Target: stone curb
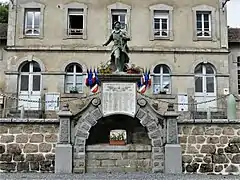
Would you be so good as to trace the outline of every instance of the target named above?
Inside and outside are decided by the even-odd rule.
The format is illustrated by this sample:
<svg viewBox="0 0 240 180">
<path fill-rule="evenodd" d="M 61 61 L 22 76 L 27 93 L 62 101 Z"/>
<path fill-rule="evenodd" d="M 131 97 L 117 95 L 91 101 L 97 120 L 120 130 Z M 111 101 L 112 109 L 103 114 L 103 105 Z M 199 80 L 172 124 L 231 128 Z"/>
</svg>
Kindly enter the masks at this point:
<svg viewBox="0 0 240 180">
<path fill-rule="evenodd" d="M 30 123 L 28 122 L 33 123 L 58 123 L 60 122 L 59 119 L 29 119 L 13 118 L 1 118 L 0 121 L 0 123 Z"/>
<path fill-rule="evenodd" d="M 179 125 L 180 124 L 227 124 L 225 123 L 232 124 L 240 124 L 240 119 L 228 120 L 230 119 L 194 119 L 196 120 L 190 119 L 192 120 L 179 120 L 177 121 Z"/>
</svg>

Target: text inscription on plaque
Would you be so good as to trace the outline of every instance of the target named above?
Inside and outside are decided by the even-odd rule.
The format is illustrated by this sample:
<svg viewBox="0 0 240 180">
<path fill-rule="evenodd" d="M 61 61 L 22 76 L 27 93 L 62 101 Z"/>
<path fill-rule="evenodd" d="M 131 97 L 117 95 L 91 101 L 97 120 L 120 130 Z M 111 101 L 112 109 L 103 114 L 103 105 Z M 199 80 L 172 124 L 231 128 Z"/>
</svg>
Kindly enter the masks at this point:
<svg viewBox="0 0 240 180">
<path fill-rule="evenodd" d="M 102 88 L 102 111 L 104 116 L 110 115 L 113 114 L 124 114 L 129 115 L 133 117 L 135 115 L 136 111 L 136 84 L 134 83 L 103 83 Z"/>
</svg>

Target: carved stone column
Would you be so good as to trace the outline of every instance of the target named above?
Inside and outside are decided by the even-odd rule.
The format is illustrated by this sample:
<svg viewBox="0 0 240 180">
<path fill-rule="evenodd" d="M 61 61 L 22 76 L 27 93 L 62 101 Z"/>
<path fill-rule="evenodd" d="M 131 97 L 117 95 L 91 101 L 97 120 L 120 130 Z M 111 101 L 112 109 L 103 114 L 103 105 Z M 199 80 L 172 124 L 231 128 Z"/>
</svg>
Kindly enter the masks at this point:
<svg viewBox="0 0 240 180">
<path fill-rule="evenodd" d="M 59 138 L 58 142 L 56 146 L 55 153 L 55 173 L 72 173 L 72 153 L 71 134 L 71 124 L 70 119 L 72 115 L 72 113 L 70 112 L 68 104 L 65 104 L 62 109 L 58 114 L 60 120 L 59 133 Z"/>
<path fill-rule="evenodd" d="M 167 132 L 166 136 L 167 140 L 167 144 L 165 146 L 165 173 L 170 174 L 178 174 L 182 173 L 182 160 L 181 147 L 178 141 L 178 133 L 177 120 L 178 114 L 174 111 L 173 104 L 170 104 L 169 103 L 167 113 L 166 111 L 165 116 L 167 124 Z"/>
</svg>

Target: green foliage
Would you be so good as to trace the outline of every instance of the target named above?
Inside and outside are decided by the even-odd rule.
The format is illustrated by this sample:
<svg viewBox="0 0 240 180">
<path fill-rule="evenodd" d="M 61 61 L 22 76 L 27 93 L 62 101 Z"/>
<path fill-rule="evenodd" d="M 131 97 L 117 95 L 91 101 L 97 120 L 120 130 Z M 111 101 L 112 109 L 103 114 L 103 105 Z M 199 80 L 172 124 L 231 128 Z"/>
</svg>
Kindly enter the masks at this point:
<svg viewBox="0 0 240 180">
<path fill-rule="evenodd" d="M 8 21 L 8 3 L 1 3 L 0 1 L 0 23 L 7 23 Z"/>
</svg>

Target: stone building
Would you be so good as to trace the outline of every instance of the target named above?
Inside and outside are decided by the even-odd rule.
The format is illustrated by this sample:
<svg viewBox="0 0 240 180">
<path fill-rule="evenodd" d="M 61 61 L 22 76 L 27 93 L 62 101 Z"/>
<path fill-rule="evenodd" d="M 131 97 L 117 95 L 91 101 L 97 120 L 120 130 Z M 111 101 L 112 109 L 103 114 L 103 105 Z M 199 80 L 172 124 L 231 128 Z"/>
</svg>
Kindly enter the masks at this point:
<svg viewBox="0 0 240 180">
<path fill-rule="evenodd" d="M 9 100 L 6 106 L 11 107 L 24 106 L 25 110 L 58 109 L 59 104 L 53 104 L 49 107 L 43 103 L 38 103 L 39 100 L 43 100 L 47 97 L 51 99 L 61 99 L 79 96 L 89 92 L 84 83 L 84 78 L 87 68 L 99 66 L 101 62 L 106 63 L 109 59 L 109 53 L 110 47 L 101 47 L 112 30 L 113 21 L 119 20 L 128 33 L 131 39 L 129 43 L 130 51 L 130 62 L 144 68 L 150 69 L 153 79 L 153 85 L 148 92 L 148 96 L 157 97 L 176 102 L 183 97 L 185 104 L 192 99 L 198 102 L 211 100 L 223 95 L 229 88 L 228 45 L 226 18 L 226 12 L 222 5 L 221 0 L 215 0 L 210 2 L 206 0 L 191 1 L 189 0 L 184 2 L 175 0 L 171 2 L 164 0 L 140 2 L 134 0 L 112 1 L 105 0 L 100 3 L 93 0 L 88 1 L 80 0 L 74 2 L 66 0 L 61 2 L 57 1 L 46 2 L 41 0 L 37 1 L 19 0 L 10 5 L 8 30 L 7 51 L 6 57 L 7 65 L 5 73 L 6 84 L 4 92 L 12 97 L 20 99 L 16 101 Z M 223 104 L 216 101 L 197 105 L 198 111 L 205 111 L 208 106 L 214 111 Z M 78 95 L 69 93 L 72 88 L 77 88 Z M 175 107 L 179 110 L 186 110 L 190 107 Z M 50 17 L 54 16 L 60 17 L 53 21 Z M 22 101 L 27 99 L 35 102 Z"/>
<path fill-rule="evenodd" d="M 239 121 L 230 119 L 200 119 L 196 120 L 191 117 L 177 120 L 178 115 L 175 111 L 190 111 L 188 105 L 171 107 L 168 102 L 183 103 L 210 101 L 196 106 L 197 111 L 206 113 L 207 108 L 211 111 L 221 111 L 225 103 L 214 99 L 228 93 L 230 84 L 228 53 L 228 38 L 227 33 L 226 10 L 222 4 L 222 0 L 187 0 L 183 1 L 153 0 L 143 1 L 131 0 L 111 1 L 107 0 L 43 1 L 14 0 L 9 9 L 9 19 L 6 52 L 4 56 L 5 66 L 5 84 L 4 89 L 6 109 L 25 109 L 25 118 L 19 118 L 11 112 L 6 110 L 5 118 L 0 119 L 0 171 L 7 172 L 57 172 L 61 171 L 78 173 L 87 172 L 122 172 L 137 171 L 177 173 L 204 173 L 225 174 L 232 173 L 239 174 L 240 155 L 239 142 L 236 138 L 240 133 Z M 97 67 L 102 62 L 106 63 L 109 59 L 110 47 L 102 47 L 112 30 L 112 25 L 116 20 L 120 21 L 122 28 L 126 30 L 131 39 L 129 42 L 131 63 L 150 70 L 153 82 L 151 87 L 145 95 L 135 92 L 135 96 L 129 96 L 127 102 L 137 106 L 129 114 L 122 114 L 114 113 L 105 117 L 102 109 L 104 105 L 103 91 L 98 94 L 91 94 L 89 88 L 85 86 L 84 79 L 88 68 Z M 123 129 L 127 131 L 127 146 L 109 146 L 109 132 L 114 129 Z M 139 75 L 127 75 L 117 76 L 110 75 L 116 82 L 127 81 L 134 86 Z M 42 100 L 55 101 L 54 103 L 47 103 Z M 68 100 L 71 112 L 65 104 Z M 70 93 L 73 88 L 77 93 Z M 62 111 L 58 112 L 61 106 Z"/>
<path fill-rule="evenodd" d="M 4 87 L 5 77 L 3 69 L 4 69 L 6 62 L 5 60 L 4 62 L 4 55 L 6 54 L 4 50 L 5 45 L 6 47 L 7 37 L 7 24 L 0 24 L 0 70 L 1 68 L 0 75 L 0 92 L 4 90 Z"/>
</svg>

